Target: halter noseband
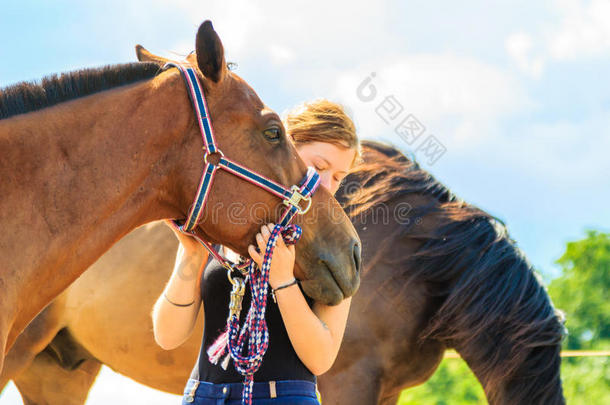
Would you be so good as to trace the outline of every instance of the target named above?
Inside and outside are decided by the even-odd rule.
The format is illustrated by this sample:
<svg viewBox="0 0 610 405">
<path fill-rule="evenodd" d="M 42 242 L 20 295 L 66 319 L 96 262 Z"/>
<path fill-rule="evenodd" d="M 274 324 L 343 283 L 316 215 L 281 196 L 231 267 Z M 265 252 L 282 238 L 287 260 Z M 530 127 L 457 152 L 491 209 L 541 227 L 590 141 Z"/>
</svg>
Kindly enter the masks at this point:
<svg viewBox="0 0 610 405">
<path fill-rule="evenodd" d="M 296 213 L 303 214 L 307 212 L 311 206 L 311 196 L 319 185 L 320 181 L 319 175 L 313 167 L 308 167 L 307 173 L 298 186 L 294 185 L 289 189 L 268 178 L 249 169 L 226 157 L 218 147 L 216 143 L 207 105 L 203 91 L 195 71 L 189 64 L 180 62 L 167 62 L 163 68 L 175 67 L 179 69 L 186 83 L 188 91 L 200 129 L 204 145 L 204 161 L 205 165 L 194 202 L 191 206 L 185 222 L 181 225 L 175 219 L 173 223 L 180 231 L 194 237 L 227 269 L 237 268 L 242 270 L 246 266 L 238 267 L 230 263 L 216 252 L 209 242 L 198 237 L 193 232 L 199 221 L 209 194 L 216 171 L 220 168 L 260 187 L 282 199 L 283 203 L 287 207 L 278 222 L 280 226 L 284 227 L 288 225 Z M 208 161 L 208 157 L 214 154 L 219 155 L 219 161 L 215 164 Z M 305 207 L 301 208 L 301 202 L 306 203 Z"/>
</svg>

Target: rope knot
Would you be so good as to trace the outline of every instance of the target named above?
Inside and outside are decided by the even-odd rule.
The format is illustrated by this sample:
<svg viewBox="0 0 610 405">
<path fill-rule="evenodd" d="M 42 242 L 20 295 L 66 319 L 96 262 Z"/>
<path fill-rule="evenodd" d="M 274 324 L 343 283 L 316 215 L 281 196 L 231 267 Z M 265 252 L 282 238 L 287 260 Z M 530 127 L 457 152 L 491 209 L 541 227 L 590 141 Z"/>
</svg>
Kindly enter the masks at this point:
<svg viewBox="0 0 610 405">
<path fill-rule="evenodd" d="M 302 234 L 302 230 L 300 226 L 295 224 L 289 224 L 281 229 L 281 234 L 284 241 L 286 245 L 293 245 L 297 243 L 300 238 Z"/>
</svg>

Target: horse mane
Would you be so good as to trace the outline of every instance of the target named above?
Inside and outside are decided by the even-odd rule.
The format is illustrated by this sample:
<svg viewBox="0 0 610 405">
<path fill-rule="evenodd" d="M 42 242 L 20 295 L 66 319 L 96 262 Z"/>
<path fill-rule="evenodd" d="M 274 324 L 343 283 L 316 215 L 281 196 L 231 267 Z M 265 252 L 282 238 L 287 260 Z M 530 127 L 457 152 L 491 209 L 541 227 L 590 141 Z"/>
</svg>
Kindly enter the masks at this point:
<svg viewBox="0 0 610 405">
<path fill-rule="evenodd" d="M 442 203 L 459 200 L 449 189 L 439 182 L 429 173 L 421 169 L 419 165 L 414 158 L 410 159 L 393 146 L 379 142 L 368 140 L 362 140 L 362 161 L 346 176 L 336 196 L 350 217 L 362 214 L 375 206 L 404 195 L 415 193 L 430 196 Z"/>
<path fill-rule="evenodd" d="M 44 77 L 40 82 L 22 82 L 0 89 L 0 120 L 38 110 L 74 99 L 153 77 L 160 71 L 159 65 L 152 63 L 126 63 L 128 64 L 108 65 L 103 67 L 83 69 L 77 71 Z"/>
<path fill-rule="evenodd" d="M 387 203 L 410 194 L 427 195 L 432 202 L 424 207 L 413 207 L 421 215 L 429 215 L 438 224 L 431 230 L 425 230 L 413 224 L 399 226 L 399 237 L 418 239 L 423 244 L 417 251 L 399 259 L 400 264 L 397 268 L 405 269 L 407 280 L 423 281 L 429 288 L 428 293 L 439 300 L 440 306 L 419 336 L 420 342 L 426 339 L 434 339 L 457 350 L 481 380 L 488 394 L 490 403 L 494 403 L 505 394 L 511 403 L 564 404 L 559 373 L 560 365 L 560 345 L 565 332 L 562 313 L 555 310 L 549 297 L 530 263 L 514 241 L 509 237 L 505 224 L 497 218 L 459 199 L 446 187 L 395 148 L 378 142 L 363 141 L 363 164 L 355 168 L 337 195 L 350 216 L 364 215 L 378 204 Z M 349 186 L 358 183 L 362 186 L 350 191 Z"/>
</svg>

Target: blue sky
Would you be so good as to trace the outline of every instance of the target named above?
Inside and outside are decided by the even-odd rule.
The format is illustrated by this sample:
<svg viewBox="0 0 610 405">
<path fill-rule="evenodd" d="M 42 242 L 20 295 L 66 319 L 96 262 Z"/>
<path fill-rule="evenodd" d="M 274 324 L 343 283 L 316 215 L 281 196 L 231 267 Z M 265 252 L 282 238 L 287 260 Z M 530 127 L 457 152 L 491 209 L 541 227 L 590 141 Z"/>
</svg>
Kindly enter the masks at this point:
<svg viewBox="0 0 610 405">
<path fill-rule="evenodd" d="M 249 82 L 269 106 L 281 112 L 305 100 L 323 96 L 344 103 L 352 113 L 362 138 L 387 140 L 407 152 L 418 147 L 419 140 L 410 146 L 380 116 L 375 111 L 385 96 L 392 96 L 403 108 L 402 116 L 412 114 L 426 127 L 422 139 L 432 134 L 447 150 L 433 165 L 420 152 L 415 154 L 422 165 L 464 199 L 505 220 L 512 236 L 547 280 L 558 273 L 553 263 L 561 254 L 567 241 L 583 237 L 586 227 L 610 231 L 610 159 L 610 80 L 610 1 L 470 1 L 466 2 L 410 1 L 319 1 L 217 2 L 180 0 L 30 1 L 3 1 L 0 14 L 0 87 L 54 73 L 107 64 L 135 61 L 134 45 L 140 43 L 153 52 L 174 58 L 193 49 L 195 31 L 202 20 L 211 18 L 224 43 L 229 60 L 239 63 L 237 72 Z M 168 403 L 178 399 L 142 387 L 105 369 L 89 397 L 89 404 L 107 403 L 112 397 L 132 403 Z M 378 98 L 368 103 L 357 97 L 356 88 L 373 71 Z M 17 393 L 6 390 L 0 404 L 17 404 Z"/>
<path fill-rule="evenodd" d="M 172 57 L 192 50 L 195 32 L 202 19 L 211 18 L 222 39 L 229 59 L 238 63 L 237 72 L 249 81 L 267 105 L 281 112 L 305 100 L 324 96 L 342 102 L 351 110 L 362 137 L 387 140 L 406 151 L 411 149 L 374 111 L 384 96 L 393 95 L 407 113 L 412 114 L 427 128 L 424 136 L 433 135 L 447 150 L 432 166 L 416 153 L 422 165 L 464 199 L 505 220 L 512 235 L 537 268 L 549 277 L 557 273 L 552 263 L 561 254 L 566 241 L 581 237 L 585 228 L 610 229 L 609 166 L 606 154 L 610 147 L 610 81 L 606 80 L 610 65 L 610 3 L 606 1 L 515 1 L 439 2 L 432 1 L 328 2 L 254 2 L 130 1 L 59 1 L 14 1 L 3 4 L 0 19 L 0 86 L 84 67 L 134 61 L 133 46 L 139 42 L 153 52 Z M 373 71 L 379 99 L 366 103 L 356 97 L 356 87 Z"/>
</svg>

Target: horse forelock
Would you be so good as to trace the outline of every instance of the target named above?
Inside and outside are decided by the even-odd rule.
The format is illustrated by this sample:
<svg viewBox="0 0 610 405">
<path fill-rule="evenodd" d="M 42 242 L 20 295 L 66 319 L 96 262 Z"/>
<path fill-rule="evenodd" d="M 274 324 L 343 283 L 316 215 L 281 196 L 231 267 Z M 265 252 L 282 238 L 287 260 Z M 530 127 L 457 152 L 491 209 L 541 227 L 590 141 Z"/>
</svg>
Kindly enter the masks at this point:
<svg viewBox="0 0 610 405">
<path fill-rule="evenodd" d="M 400 268 L 408 269 L 407 279 L 421 281 L 430 286 L 430 293 L 442 299 L 442 303 L 421 335 L 420 340 L 435 339 L 457 349 L 483 383 L 491 403 L 540 404 L 564 404 L 559 374 L 561 341 L 565 332 L 561 313 L 555 310 L 550 299 L 533 268 L 508 232 L 502 221 L 459 199 L 448 189 L 393 147 L 375 142 L 363 142 L 364 164 L 354 170 L 352 180 L 361 184 L 363 188 L 350 192 L 348 183 L 339 195 L 351 216 L 363 214 L 378 204 L 405 199 L 415 193 L 429 197 L 426 206 L 413 207 L 413 214 L 430 218 L 435 221 L 432 229 L 420 229 L 412 224 L 408 226 L 400 225 L 400 236 L 419 239 L 423 244 L 415 253 L 411 252 L 402 259 Z"/>
<path fill-rule="evenodd" d="M 141 62 L 106 66 L 98 68 L 88 68 L 66 73 L 52 75 L 45 77 L 38 82 L 22 82 L 0 89 L 0 120 L 38 110 L 68 101 L 153 77 L 160 72 L 160 67 L 153 63 Z"/>
</svg>

